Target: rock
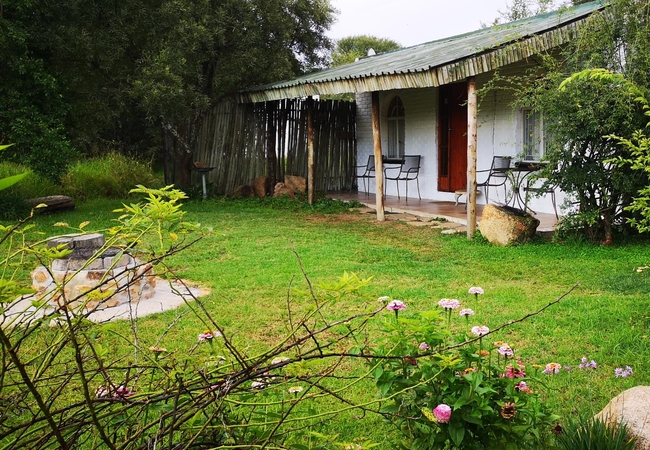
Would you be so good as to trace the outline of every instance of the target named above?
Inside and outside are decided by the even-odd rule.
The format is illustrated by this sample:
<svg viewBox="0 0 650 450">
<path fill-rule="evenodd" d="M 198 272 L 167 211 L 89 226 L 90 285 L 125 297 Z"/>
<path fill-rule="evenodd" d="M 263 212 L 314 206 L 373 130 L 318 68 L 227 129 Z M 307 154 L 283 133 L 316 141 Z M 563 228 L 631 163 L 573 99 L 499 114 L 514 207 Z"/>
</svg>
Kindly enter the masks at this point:
<svg viewBox="0 0 650 450">
<path fill-rule="evenodd" d="M 291 175 L 285 175 L 284 182 L 285 186 L 291 189 L 295 192 L 300 191 L 304 193 L 307 192 L 307 180 L 303 177 Z"/>
<path fill-rule="evenodd" d="M 265 176 L 261 176 L 256 178 L 255 179 L 251 185 L 255 195 L 259 198 L 264 198 L 266 195 L 266 191 L 267 177 Z"/>
<path fill-rule="evenodd" d="M 609 423 L 616 424 L 620 422 L 625 422 L 631 434 L 637 437 L 639 441 L 634 450 L 650 450 L 650 411 L 648 405 L 650 405 L 650 386 L 637 386 L 623 392 L 610 401 L 608 405 L 593 418 Z"/>
<path fill-rule="evenodd" d="M 529 214 L 521 210 L 507 206 L 498 206 L 489 204 L 484 207 L 480 223 L 479 228 L 482 235 L 491 243 L 503 246 L 520 244 L 528 241 L 534 236 L 540 221 Z"/>
<path fill-rule="evenodd" d="M 248 185 L 241 185 L 236 188 L 233 193 L 233 197 L 238 198 L 248 198 L 252 197 L 256 195 L 254 188 Z"/>
<path fill-rule="evenodd" d="M 31 206 L 34 207 L 40 204 L 45 204 L 46 207 L 39 208 L 39 211 L 50 212 L 71 210 L 75 208 L 75 205 L 72 198 L 68 196 L 60 195 L 51 196 L 29 199 L 25 201 Z"/>
<path fill-rule="evenodd" d="M 291 189 L 287 187 L 284 183 L 277 183 L 275 186 L 274 191 L 273 198 L 276 198 L 284 195 L 288 195 L 291 198 L 295 198 L 295 192 Z"/>
</svg>

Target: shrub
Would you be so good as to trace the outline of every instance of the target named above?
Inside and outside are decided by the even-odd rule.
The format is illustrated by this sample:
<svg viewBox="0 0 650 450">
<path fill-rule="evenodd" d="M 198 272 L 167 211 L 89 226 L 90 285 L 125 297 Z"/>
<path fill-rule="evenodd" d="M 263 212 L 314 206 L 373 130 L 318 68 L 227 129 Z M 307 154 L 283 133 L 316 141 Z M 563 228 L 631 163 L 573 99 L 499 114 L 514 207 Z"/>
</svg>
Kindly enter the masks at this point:
<svg viewBox="0 0 650 450">
<path fill-rule="evenodd" d="M 139 184 L 151 186 L 160 184 L 154 175 L 149 165 L 117 153 L 110 153 L 105 156 L 77 162 L 70 167 L 68 171 L 62 178 L 62 183 L 65 193 L 78 200 L 86 200 L 94 198 L 113 198 L 117 199 L 126 198 L 130 190 Z"/>
<path fill-rule="evenodd" d="M 486 343 L 490 330 L 484 326 L 469 327 L 469 319 L 475 312 L 467 307 L 459 312 L 468 325 L 466 334 L 454 338 L 449 329 L 453 309 L 460 308 L 460 301 L 453 299 L 443 299 L 438 303 L 444 313 L 435 310 L 422 312 L 406 318 L 399 317 L 399 310 L 407 308 L 402 302 L 393 299 L 385 309 L 395 311 L 395 317 L 385 322 L 383 335 L 378 341 L 378 347 L 369 352 L 379 357 L 371 359 L 371 368 L 377 387 L 385 401 L 381 411 L 403 433 L 404 441 L 396 444 L 396 448 L 422 449 L 439 448 L 472 449 L 505 448 L 544 448 L 551 436 L 550 431 L 557 417 L 550 413 L 537 396 L 541 383 L 535 384 L 524 364 L 515 357 L 515 351 L 505 342 Z M 472 288 L 469 293 L 478 297 L 483 291 L 479 288 Z"/>
<path fill-rule="evenodd" d="M 39 174 L 31 172 L 21 179 L 19 183 L 13 185 L 6 189 L 0 191 L 0 220 L 11 220 L 25 216 L 29 213 L 30 207 L 24 200 L 56 194 L 61 188 L 43 176 Z M 29 169 L 23 166 L 8 162 L 4 162 L 0 164 L 0 179 L 13 176 L 27 172 Z"/>
</svg>

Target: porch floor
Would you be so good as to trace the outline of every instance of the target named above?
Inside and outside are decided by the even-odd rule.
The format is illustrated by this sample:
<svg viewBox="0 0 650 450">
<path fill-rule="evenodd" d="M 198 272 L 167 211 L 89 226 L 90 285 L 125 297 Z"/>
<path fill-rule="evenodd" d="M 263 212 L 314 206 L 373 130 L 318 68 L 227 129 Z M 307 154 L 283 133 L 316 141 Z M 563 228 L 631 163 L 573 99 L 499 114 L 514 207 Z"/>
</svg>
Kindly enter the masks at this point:
<svg viewBox="0 0 650 450">
<path fill-rule="evenodd" d="M 428 199 L 420 199 L 409 198 L 408 201 L 403 197 L 399 199 L 395 196 L 387 195 L 384 202 L 385 211 L 391 213 L 406 213 L 421 217 L 430 218 L 443 218 L 450 222 L 458 223 L 463 225 L 467 225 L 467 214 L 464 203 L 460 203 L 456 206 L 454 202 L 435 201 Z M 347 201 L 354 200 L 371 208 L 376 208 L 376 201 L 374 193 L 340 191 L 327 193 L 329 198 Z M 541 221 L 537 230 L 538 234 L 542 234 L 546 236 L 552 235 L 558 222 L 554 214 L 538 213 L 532 215 Z M 484 205 L 477 205 L 477 224 L 480 220 Z"/>
</svg>

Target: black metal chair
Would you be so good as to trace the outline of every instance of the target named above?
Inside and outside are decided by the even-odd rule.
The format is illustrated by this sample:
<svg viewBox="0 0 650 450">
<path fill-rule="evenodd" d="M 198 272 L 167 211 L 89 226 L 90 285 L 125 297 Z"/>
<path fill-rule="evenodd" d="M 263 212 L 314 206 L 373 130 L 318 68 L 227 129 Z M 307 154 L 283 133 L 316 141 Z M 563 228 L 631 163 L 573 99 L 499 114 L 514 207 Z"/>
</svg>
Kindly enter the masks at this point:
<svg viewBox="0 0 650 450">
<path fill-rule="evenodd" d="M 418 176 L 420 168 L 421 155 L 403 155 L 403 161 L 399 168 L 399 172 L 394 176 L 389 176 L 388 173 L 392 168 L 385 169 L 385 180 L 392 180 L 396 181 L 397 187 L 398 199 L 400 198 L 399 185 L 399 181 L 405 181 L 406 185 L 406 201 L 408 201 L 408 181 L 416 181 L 417 185 L 419 199 L 421 199 Z M 398 170 L 396 166 L 395 170 Z"/>
<path fill-rule="evenodd" d="M 366 189 L 366 179 L 371 180 L 369 179 L 375 178 L 375 155 L 369 155 L 368 160 L 366 165 L 355 166 L 355 171 L 354 176 L 358 179 L 363 179 L 364 190 L 368 196 L 369 194 L 369 181 Z M 359 174 L 359 169 L 363 169 L 363 173 Z M 352 191 L 353 183 L 351 183 L 350 192 Z M 356 185 L 358 186 L 358 180 Z"/>
<path fill-rule="evenodd" d="M 477 174 L 482 173 L 488 173 L 487 179 L 481 183 L 477 183 L 477 188 L 484 187 L 485 195 L 485 202 L 487 205 L 489 198 L 489 187 L 497 187 L 504 186 L 504 199 L 507 199 L 507 187 L 505 186 L 508 179 L 508 170 L 510 167 L 512 157 L 498 156 L 494 156 L 491 165 L 490 169 L 477 171 Z"/>
<path fill-rule="evenodd" d="M 557 186 L 553 185 L 549 185 L 543 184 L 540 186 L 530 186 L 537 180 L 532 180 L 528 179 L 526 185 L 524 188 L 524 192 L 525 194 L 524 198 L 525 202 L 524 206 L 524 210 L 527 210 L 527 206 L 529 197 L 529 193 L 533 193 L 534 196 L 540 197 L 543 195 L 550 195 L 555 214 L 557 220 L 559 220 L 559 215 L 557 210 L 556 199 L 556 190 Z"/>
</svg>

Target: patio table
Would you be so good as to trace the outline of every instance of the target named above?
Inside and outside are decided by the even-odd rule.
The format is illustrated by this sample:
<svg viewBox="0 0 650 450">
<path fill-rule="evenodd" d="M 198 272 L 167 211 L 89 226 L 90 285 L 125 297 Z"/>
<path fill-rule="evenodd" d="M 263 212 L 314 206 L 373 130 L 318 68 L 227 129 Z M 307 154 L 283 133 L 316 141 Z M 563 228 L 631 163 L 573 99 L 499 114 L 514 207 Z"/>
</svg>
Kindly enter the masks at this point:
<svg viewBox="0 0 650 450">
<path fill-rule="evenodd" d="M 525 211 L 527 210 L 533 213 L 536 213 L 527 206 L 527 202 L 525 196 L 527 193 L 521 194 L 524 190 L 523 188 L 528 179 L 531 175 L 545 167 L 549 163 L 531 162 L 520 161 L 515 163 L 514 167 L 499 169 L 495 168 L 494 171 L 501 171 L 507 174 L 511 187 L 510 194 L 506 200 L 505 204 L 509 206 L 515 207 Z"/>
</svg>

